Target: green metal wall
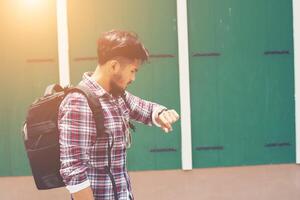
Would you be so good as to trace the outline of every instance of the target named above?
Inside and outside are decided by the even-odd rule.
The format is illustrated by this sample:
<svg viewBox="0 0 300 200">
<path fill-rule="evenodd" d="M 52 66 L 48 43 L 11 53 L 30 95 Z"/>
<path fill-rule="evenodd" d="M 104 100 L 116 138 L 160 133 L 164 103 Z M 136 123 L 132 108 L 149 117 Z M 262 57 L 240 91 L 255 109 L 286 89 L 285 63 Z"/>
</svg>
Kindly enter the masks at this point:
<svg viewBox="0 0 300 200">
<path fill-rule="evenodd" d="M 37 97 L 41 95 L 47 85 L 53 82 L 58 82 L 57 43 L 55 5 L 55 1 L 45 1 L 36 7 L 27 3 L 26 1 L 13 0 L 9 1 L 0 1 L 0 54 L 1 76 L 0 82 L 1 88 L 0 119 L 0 176 L 25 175 L 31 174 L 21 135 L 21 127 L 23 123 L 28 105 Z"/>
<path fill-rule="evenodd" d="M 188 17 L 189 35 L 192 130 L 193 168 L 203 167 L 283 163 L 295 163 L 294 80 L 292 26 L 292 0 L 251 0 L 246 1 L 230 0 L 188 0 Z M 71 0 L 68 5 L 71 76 L 72 85 L 79 82 L 83 72 L 95 70 L 96 64 L 96 41 L 100 33 L 112 29 L 125 29 L 137 32 L 152 54 L 150 62 L 142 67 L 135 82 L 128 90 L 134 94 L 143 98 L 157 102 L 180 111 L 176 4 L 176 0 L 164 0 L 141 1 L 135 0 L 121 1 L 89 0 L 85 1 Z M 36 97 L 41 95 L 47 84 L 58 82 L 57 36 L 56 27 L 55 1 L 45 1 L 36 7 L 23 4 L 17 0 L 0 2 L 0 32 L 1 96 L 0 113 L 0 176 L 29 175 L 30 171 L 22 140 L 20 131 L 27 107 Z M 165 134 L 157 128 L 144 126 L 136 123 L 137 131 L 133 136 L 133 146 L 129 151 L 128 160 L 129 170 L 168 169 L 181 169 L 180 122 L 175 125 L 173 134 Z"/>
<path fill-rule="evenodd" d="M 253 0 L 249 1 L 229 0 L 189 0 L 188 5 L 190 64 L 191 96 L 192 113 L 193 167 L 200 167 L 281 163 L 295 162 L 294 84 L 293 61 L 292 0 Z"/>
<path fill-rule="evenodd" d="M 101 32 L 113 29 L 120 29 L 129 30 L 137 32 L 152 56 L 149 63 L 145 65 L 140 69 L 135 82 L 129 88 L 130 92 L 145 99 L 157 102 L 180 111 L 179 92 L 179 84 L 177 42 L 176 1 L 171 0 L 163 1 L 159 0 L 145 1 L 134 0 L 124 1 L 106 1 L 92 0 L 86 1 L 74 0 L 69 2 L 69 21 L 71 73 L 71 80 L 73 84 L 78 83 L 84 71 L 94 70 L 97 64 L 96 53 L 96 42 L 98 37 Z M 130 170 L 166 169 L 181 168 L 180 132 L 180 123 L 177 123 L 172 134 L 166 134 L 155 127 L 149 127 L 136 123 L 137 132 L 133 133 L 133 144 L 128 153 L 128 166 Z"/>
</svg>

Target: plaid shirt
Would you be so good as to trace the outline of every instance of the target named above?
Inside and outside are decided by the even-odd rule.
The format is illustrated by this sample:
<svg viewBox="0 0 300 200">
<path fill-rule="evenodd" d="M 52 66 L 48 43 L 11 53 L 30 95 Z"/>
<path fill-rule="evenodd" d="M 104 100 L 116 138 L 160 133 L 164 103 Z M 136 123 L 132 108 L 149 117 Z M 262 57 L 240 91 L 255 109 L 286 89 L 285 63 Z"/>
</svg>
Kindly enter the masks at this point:
<svg viewBox="0 0 300 200">
<path fill-rule="evenodd" d="M 104 167 L 108 165 L 108 156 L 107 154 L 108 142 L 114 142 L 111 152 L 111 172 L 115 180 L 119 200 L 133 199 L 130 181 L 126 165 L 126 153 L 129 128 L 128 123 L 130 119 L 143 123 L 150 126 L 155 123 L 154 118 L 163 107 L 157 104 L 143 100 L 125 91 L 126 104 L 122 97 L 115 98 L 104 90 L 97 82 L 90 78 L 91 73 L 84 73 L 83 78 L 80 84 L 89 88 L 99 99 L 103 109 L 105 132 L 104 137 L 96 138 L 96 127 L 93 115 L 88 105 L 87 100 L 82 94 L 76 93 L 69 94 L 62 102 L 59 109 L 58 123 L 60 134 L 60 150 L 61 168 L 60 172 L 66 185 L 68 190 L 73 193 L 85 188 L 91 186 L 94 196 L 96 200 L 114 200 L 114 196 L 112 184 L 109 175 L 104 171 Z"/>
</svg>

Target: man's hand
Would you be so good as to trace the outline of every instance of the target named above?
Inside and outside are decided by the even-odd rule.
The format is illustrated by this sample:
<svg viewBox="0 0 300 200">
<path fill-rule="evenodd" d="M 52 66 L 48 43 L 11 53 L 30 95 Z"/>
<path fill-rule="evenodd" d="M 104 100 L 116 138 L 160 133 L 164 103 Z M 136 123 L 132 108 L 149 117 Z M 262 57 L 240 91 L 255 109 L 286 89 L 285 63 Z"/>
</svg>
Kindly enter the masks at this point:
<svg viewBox="0 0 300 200">
<path fill-rule="evenodd" d="M 81 190 L 77 192 L 72 194 L 72 196 L 74 200 L 94 200 L 93 193 L 91 187 L 87 187 L 87 188 Z"/>
<path fill-rule="evenodd" d="M 160 112 L 156 118 L 156 122 L 160 125 L 162 130 L 163 130 L 167 133 L 173 130 L 171 125 L 176 122 L 179 118 L 179 116 L 176 111 L 172 109 L 173 110 L 168 110 L 164 109 L 161 113 Z"/>
</svg>

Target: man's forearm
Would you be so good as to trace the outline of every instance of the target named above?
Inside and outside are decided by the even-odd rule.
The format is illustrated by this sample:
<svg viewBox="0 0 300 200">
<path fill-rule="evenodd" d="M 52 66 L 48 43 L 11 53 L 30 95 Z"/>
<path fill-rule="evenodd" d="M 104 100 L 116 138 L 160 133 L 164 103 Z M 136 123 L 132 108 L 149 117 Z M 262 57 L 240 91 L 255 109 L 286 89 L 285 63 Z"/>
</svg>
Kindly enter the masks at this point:
<svg viewBox="0 0 300 200">
<path fill-rule="evenodd" d="M 90 186 L 77 192 L 72 194 L 73 199 L 76 200 L 94 200 L 94 198 L 92 190 Z"/>
</svg>

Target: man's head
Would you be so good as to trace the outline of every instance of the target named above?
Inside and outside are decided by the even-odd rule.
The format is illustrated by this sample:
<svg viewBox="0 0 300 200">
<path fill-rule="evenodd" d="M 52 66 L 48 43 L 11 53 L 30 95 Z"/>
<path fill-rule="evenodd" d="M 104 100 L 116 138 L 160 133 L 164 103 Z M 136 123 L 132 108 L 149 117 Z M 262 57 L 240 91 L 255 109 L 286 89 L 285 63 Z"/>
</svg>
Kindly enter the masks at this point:
<svg viewBox="0 0 300 200">
<path fill-rule="evenodd" d="M 113 31 L 106 32 L 102 34 L 98 41 L 98 63 L 100 68 L 104 68 L 105 75 L 109 80 L 110 85 L 112 94 L 117 95 L 122 94 L 129 84 L 135 80 L 135 75 L 139 68 L 139 66 L 148 60 L 149 55 L 147 50 L 144 46 L 139 40 L 136 34 L 131 32 L 116 30 L 111 30 Z"/>
</svg>

